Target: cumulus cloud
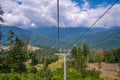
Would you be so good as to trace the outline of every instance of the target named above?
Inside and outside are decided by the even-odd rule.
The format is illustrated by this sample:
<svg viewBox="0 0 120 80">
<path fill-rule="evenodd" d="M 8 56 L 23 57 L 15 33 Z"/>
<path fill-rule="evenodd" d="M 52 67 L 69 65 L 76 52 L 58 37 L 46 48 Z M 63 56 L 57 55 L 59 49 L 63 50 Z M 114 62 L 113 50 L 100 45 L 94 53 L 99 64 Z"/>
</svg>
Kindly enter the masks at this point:
<svg viewBox="0 0 120 80">
<path fill-rule="evenodd" d="M 36 27 L 47 27 L 56 26 L 57 24 L 57 9 L 56 11 L 57 4 L 57 0 L 49 0 L 51 1 L 45 0 L 0 0 L 0 4 L 1 4 L 3 11 L 4 9 L 5 14 L 2 16 L 5 21 L 4 24 L 7 25 L 13 25 L 18 26 L 23 28 L 27 28 L 31 27 L 35 28 Z M 88 27 L 111 5 L 103 6 L 103 4 L 102 4 L 95 8 L 91 8 L 89 3 L 87 0 L 83 0 L 84 4 L 83 4 L 80 6 L 77 5 L 77 3 L 70 0 L 60 0 L 60 26 L 63 27 L 80 27 L 80 26 L 84 27 Z M 95 26 L 96 27 L 107 27 L 107 28 L 115 26 L 120 26 L 120 14 L 119 16 L 120 10 L 120 4 L 116 4 Z"/>
</svg>

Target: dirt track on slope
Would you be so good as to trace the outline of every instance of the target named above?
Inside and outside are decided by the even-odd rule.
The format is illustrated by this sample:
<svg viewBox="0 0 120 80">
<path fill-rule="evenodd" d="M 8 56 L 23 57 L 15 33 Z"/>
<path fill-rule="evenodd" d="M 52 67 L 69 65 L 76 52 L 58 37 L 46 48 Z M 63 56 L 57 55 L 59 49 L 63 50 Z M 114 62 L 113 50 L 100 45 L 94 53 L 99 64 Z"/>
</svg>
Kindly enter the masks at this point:
<svg viewBox="0 0 120 80">
<path fill-rule="evenodd" d="M 118 75 L 118 71 L 119 69 L 118 64 L 110 64 L 102 63 L 102 67 L 99 71 L 98 66 L 98 64 L 95 64 L 95 68 L 96 70 L 101 72 L 101 77 L 105 79 L 103 80 L 113 80 L 117 79 L 120 80 L 120 79 Z M 89 64 L 89 69 L 94 69 L 94 64 Z"/>
</svg>

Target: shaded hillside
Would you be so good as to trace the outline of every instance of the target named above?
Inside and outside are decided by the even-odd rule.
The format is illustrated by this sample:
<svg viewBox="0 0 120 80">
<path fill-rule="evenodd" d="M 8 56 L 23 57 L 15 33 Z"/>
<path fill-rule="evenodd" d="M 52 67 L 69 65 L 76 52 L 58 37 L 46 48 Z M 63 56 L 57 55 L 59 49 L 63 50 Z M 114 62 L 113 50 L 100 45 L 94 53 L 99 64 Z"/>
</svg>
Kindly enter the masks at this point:
<svg viewBox="0 0 120 80">
<path fill-rule="evenodd" d="M 57 39 L 55 39 L 49 38 L 49 36 L 42 34 L 41 33 L 28 30 L 22 29 L 17 27 L 11 26 L 3 26 L 1 27 L 2 35 L 2 42 L 1 40 L 2 44 L 3 44 L 7 45 L 8 43 L 7 39 L 9 34 L 8 35 L 9 30 L 13 30 L 15 32 L 15 36 L 17 36 L 24 39 L 29 39 L 29 44 L 37 46 L 44 46 L 57 47 Z M 64 46 L 63 44 L 64 48 L 66 45 L 66 43 L 62 41 L 59 43 L 64 44 L 65 44 Z"/>
<path fill-rule="evenodd" d="M 29 44 L 37 46 L 48 46 L 57 48 L 57 28 L 51 27 L 53 28 L 47 28 L 31 29 L 33 30 L 27 29 L 23 29 L 16 27 L 8 26 L 10 27 L 6 26 L 5 26 L 1 28 L 2 34 L 3 34 L 2 38 L 2 42 L 3 44 L 7 44 L 8 31 L 11 30 L 13 30 L 15 32 L 16 36 L 26 39 L 29 39 Z M 116 36 L 116 33 L 120 32 L 120 28 L 119 27 L 115 27 L 110 29 L 98 28 L 94 28 L 92 29 L 85 35 L 79 40 L 78 40 L 77 44 L 80 44 L 84 42 L 87 42 L 90 46 L 92 48 L 100 48 L 107 49 L 120 47 L 120 34 L 117 34 Z M 87 28 L 61 28 L 60 31 L 60 47 L 63 48 L 69 48 L 74 44 L 75 44 L 77 43 L 73 43 L 79 36 L 87 30 Z M 111 34 L 112 36 L 109 38 L 108 38 Z M 115 35 L 113 35 L 114 33 Z"/>
<path fill-rule="evenodd" d="M 7 42 L 7 38 L 9 34 L 8 35 L 9 31 L 10 30 L 11 30 L 15 32 L 15 36 L 17 36 L 24 39 L 29 39 L 30 44 L 31 43 L 32 43 L 33 41 L 35 45 L 38 38 L 40 40 L 38 41 L 46 40 L 44 39 L 49 40 L 46 36 L 41 34 L 37 33 L 27 30 L 22 29 L 17 27 L 11 26 L 7 27 L 9 26 L 4 26 L 1 28 L 2 34 L 2 43 L 6 44 Z M 36 41 L 34 41 L 34 40 L 35 40 Z M 42 43 L 43 43 L 43 42 L 42 41 Z"/>
<path fill-rule="evenodd" d="M 120 34 L 120 30 L 110 30 L 112 29 L 106 31 L 94 33 L 88 34 L 84 36 L 80 39 L 79 40 L 77 43 L 78 44 L 82 44 L 80 43 L 87 42 L 90 46 L 92 48 L 100 48 L 107 49 L 120 47 Z M 75 40 L 80 36 L 71 36 L 73 37 L 64 38 L 63 41 L 65 41 L 69 43 L 71 43 L 75 42 Z M 119 34 L 117 34 L 118 32 Z"/>
<path fill-rule="evenodd" d="M 82 27 L 78 27 L 76 28 L 60 28 L 60 38 L 64 38 L 72 36 L 77 36 L 85 32 L 88 28 Z M 47 35 L 49 38 L 57 39 L 58 35 L 57 36 L 58 31 L 57 33 L 58 30 L 57 27 L 43 27 L 45 28 L 41 27 L 43 28 L 40 28 L 28 29 L 33 32 L 38 32 L 38 33 Z M 87 33 L 103 32 L 102 31 L 108 30 L 104 28 L 94 28 L 92 29 Z"/>
<path fill-rule="evenodd" d="M 2 42 L 3 44 L 7 44 L 8 41 L 7 40 L 9 34 L 9 30 L 11 30 L 15 32 L 15 36 L 18 36 L 22 38 L 27 38 L 31 32 L 17 27 L 11 26 L 7 27 L 9 26 L 3 26 L 1 27 L 2 37 Z"/>
</svg>

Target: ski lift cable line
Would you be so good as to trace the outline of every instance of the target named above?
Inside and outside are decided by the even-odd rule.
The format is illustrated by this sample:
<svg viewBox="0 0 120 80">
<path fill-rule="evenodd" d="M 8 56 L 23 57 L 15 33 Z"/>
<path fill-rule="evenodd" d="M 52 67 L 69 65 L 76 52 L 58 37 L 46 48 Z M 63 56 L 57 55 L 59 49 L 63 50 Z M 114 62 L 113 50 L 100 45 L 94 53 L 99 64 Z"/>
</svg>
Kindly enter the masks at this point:
<svg viewBox="0 0 120 80">
<path fill-rule="evenodd" d="M 57 32 L 58 36 L 58 51 L 60 47 L 60 30 L 59 19 L 60 21 L 59 16 L 59 0 L 57 0 L 57 21 L 58 33 Z"/>
<path fill-rule="evenodd" d="M 77 43 L 89 30 L 93 27 L 94 27 L 95 24 L 108 12 L 119 0 L 116 0 L 104 13 L 94 22 L 93 23 L 89 28 L 88 26 L 88 29 L 80 36 L 76 39 L 74 43 L 70 44 L 72 45 Z"/>
</svg>

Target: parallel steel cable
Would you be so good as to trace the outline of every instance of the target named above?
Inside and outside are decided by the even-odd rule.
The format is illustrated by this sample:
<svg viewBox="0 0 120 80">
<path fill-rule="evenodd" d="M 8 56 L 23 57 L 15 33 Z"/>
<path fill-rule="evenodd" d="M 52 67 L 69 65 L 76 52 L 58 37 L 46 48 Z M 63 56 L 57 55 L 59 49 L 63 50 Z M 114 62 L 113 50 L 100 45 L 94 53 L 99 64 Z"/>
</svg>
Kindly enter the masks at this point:
<svg viewBox="0 0 120 80">
<path fill-rule="evenodd" d="M 104 13 L 91 25 L 82 35 L 75 40 L 76 41 L 71 44 L 72 45 L 78 42 L 89 30 L 93 27 L 94 27 L 95 24 L 108 12 L 119 0 L 116 0 Z"/>
<path fill-rule="evenodd" d="M 58 33 L 58 51 L 60 47 L 60 31 L 59 18 L 59 0 L 57 0 L 57 21 Z"/>
<path fill-rule="evenodd" d="M 103 39 L 102 39 L 98 41 L 94 43 L 96 44 L 92 45 L 92 46 L 96 46 L 106 40 L 109 39 L 115 35 L 116 35 L 120 34 L 120 30 L 119 32 L 114 33 L 108 36 Z M 98 44 L 98 42 L 99 42 L 99 43 Z"/>
</svg>

